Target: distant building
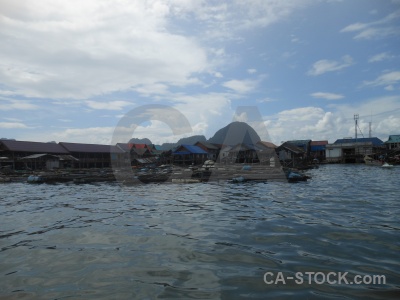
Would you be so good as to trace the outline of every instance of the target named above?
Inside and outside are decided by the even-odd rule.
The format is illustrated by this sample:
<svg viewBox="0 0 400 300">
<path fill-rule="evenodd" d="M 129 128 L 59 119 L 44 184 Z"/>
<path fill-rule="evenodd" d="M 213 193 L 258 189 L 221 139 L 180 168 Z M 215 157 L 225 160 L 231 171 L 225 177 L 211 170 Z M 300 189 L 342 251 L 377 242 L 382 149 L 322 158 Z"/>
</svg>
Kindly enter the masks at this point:
<svg viewBox="0 0 400 300">
<path fill-rule="evenodd" d="M 220 150 L 220 148 L 214 144 L 202 141 L 199 141 L 195 143 L 196 144 L 194 145 L 199 147 L 208 153 L 208 159 L 211 160 L 216 160 L 219 154 Z"/>
<path fill-rule="evenodd" d="M 311 140 L 293 140 L 285 142 L 291 144 L 303 150 L 305 157 L 309 157 L 310 156 L 311 148 Z"/>
<path fill-rule="evenodd" d="M 74 163 L 74 168 L 107 168 L 111 167 L 111 157 L 117 161 L 123 159 L 119 156 L 124 156 L 124 151 L 118 147 L 114 145 L 88 144 L 74 143 L 60 142 L 58 145 L 62 146 L 69 153 L 79 160 Z"/>
<path fill-rule="evenodd" d="M 390 135 L 388 139 L 389 140 L 384 143 L 385 144 L 388 150 L 397 149 L 395 148 L 400 148 L 400 135 Z"/>
<path fill-rule="evenodd" d="M 26 141 L 4 140 L 0 140 L 0 166 L 10 166 L 14 169 L 25 169 L 30 166 L 27 166 L 27 160 L 21 160 L 22 158 L 30 156 L 36 154 L 66 155 L 70 154 L 67 150 L 58 144 L 52 143 L 32 142 Z"/>
<path fill-rule="evenodd" d="M 371 156 L 376 152 L 380 152 L 384 147 L 384 143 L 377 136 L 372 138 L 359 138 L 355 139 L 351 138 L 338 139 L 332 144 L 326 144 L 326 158 L 327 162 L 353 163 L 360 162 L 364 162 L 364 158 L 366 155 Z"/>
<path fill-rule="evenodd" d="M 174 164 L 185 165 L 194 165 L 203 164 L 208 158 L 208 153 L 204 150 L 198 146 L 192 145 L 182 144 L 184 145 L 179 145 L 172 153 L 173 158 L 173 162 Z"/>
<path fill-rule="evenodd" d="M 326 146 L 328 143 L 327 139 L 322 141 L 311 141 L 310 146 L 310 154 L 311 158 L 320 160 L 321 161 L 325 160 L 326 156 Z"/>
<path fill-rule="evenodd" d="M 306 153 L 303 149 L 296 146 L 292 143 L 290 142 L 286 142 L 276 148 L 276 151 L 277 155 L 283 166 L 293 167 L 297 166 L 303 162 L 305 158 L 306 154 Z"/>
</svg>

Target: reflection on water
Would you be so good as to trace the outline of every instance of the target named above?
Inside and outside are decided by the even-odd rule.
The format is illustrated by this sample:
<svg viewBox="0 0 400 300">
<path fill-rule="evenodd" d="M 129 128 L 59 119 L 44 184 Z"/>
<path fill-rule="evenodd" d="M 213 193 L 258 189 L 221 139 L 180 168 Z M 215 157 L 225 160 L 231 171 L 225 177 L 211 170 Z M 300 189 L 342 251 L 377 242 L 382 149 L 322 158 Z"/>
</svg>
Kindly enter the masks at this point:
<svg viewBox="0 0 400 300">
<path fill-rule="evenodd" d="M 13 299 L 150 299 L 158 298 L 235 299 L 259 298 L 296 299 L 376 299 L 400 297 L 400 256 L 399 191 L 400 166 L 390 170 L 360 165 L 327 165 L 311 171 L 312 181 L 293 184 L 275 182 L 246 184 L 154 184 L 125 187 L 110 183 L 81 185 L 66 184 L 46 185 L 33 185 L 14 183 L 0 185 L 0 298 Z M 386 285 L 349 285 L 308 283 L 296 284 L 293 280 L 267 285 L 263 280 L 265 272 L 282 273 L 286 276 L 293 276 L 297 272 L 349 272 L 349 280 L 356 275 L 386 275 Z"/>
</svg>

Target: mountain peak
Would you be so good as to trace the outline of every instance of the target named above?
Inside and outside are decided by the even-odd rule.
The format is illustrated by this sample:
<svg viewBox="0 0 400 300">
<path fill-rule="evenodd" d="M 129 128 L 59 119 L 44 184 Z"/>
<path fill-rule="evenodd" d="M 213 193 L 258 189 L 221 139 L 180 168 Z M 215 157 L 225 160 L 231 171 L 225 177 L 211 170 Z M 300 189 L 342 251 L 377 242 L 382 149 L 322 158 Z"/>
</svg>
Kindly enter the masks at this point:
<svg viewBox="0 0 400 300">
<path fill-rule="evenodd" d="M 235 145 L 239 143 L 251 144 L 255 144 L 261 140 L 259 136 L 255 130 L 251 126 L 244 122 L 235 121 L 222 128 L 215 133 L 213 137 L 208 140 L 208 142 L 216 144 Z"/>
</svg>

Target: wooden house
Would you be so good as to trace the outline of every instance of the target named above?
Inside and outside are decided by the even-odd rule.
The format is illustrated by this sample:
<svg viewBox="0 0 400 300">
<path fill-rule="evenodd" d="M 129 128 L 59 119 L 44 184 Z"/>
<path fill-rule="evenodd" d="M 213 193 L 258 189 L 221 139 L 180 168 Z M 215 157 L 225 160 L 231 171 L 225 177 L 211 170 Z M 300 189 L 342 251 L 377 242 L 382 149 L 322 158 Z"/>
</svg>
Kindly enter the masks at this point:
<svg viewBox="0 0 400 300">
<path fill-rule="evenodd" d="M 208 153 L 200 147 L 193 145 L 181 144 L 183 145 L 178 146 L 172 153 L 173 158 L 173 162 L 174 164 L 183 165 L 196 165 L 203 164 L 208 158 Z"/>
<path fill-rule="evenodd" d="M 1 140 L 0 141 L 0 155 L 1 159 L 0 162 L 1 166 L 10 166 L 14 169 L 27 169 L 27 160 L 21 160 L 22 158 L 27 157 L 33 155 L 41 155 L 45 154 L 54 155 L 69 155 L 70 153 L 63 147 L 58 144 L 54 143 L 31 142 L 29 141 L 2 140 Z"/>
<path fill-rule="evenodd" d="M 208 159 L 211 160 L 216 161 L 216 160 L 218 157 L 220 150 L 220 149 L 218 146 L 211 143 L 200 141 L 194 144 L 194 145 L 199 147 L 208 153 Z"/>
<path fill-rule="evenodd" d="M 276 148 L 276 152 L 280 161 L 281 161 L 282 165 L 290 167 L 294 167 L 299 165 L 303 163 L 306 154 L 304 150 L 300 148 L 289 142 L 286 142 Z"/>
<path fill-rule="evenodd" d="M 60 142 L 59 145 L 63 147 L 69 153 L 79 160 L 74 163 L 74 168 L 107 168 L 111 167 L 111 159 L 120 160 L 124 153 L 125 152 L 115 145 L 87 144 L 75 143 Z"/>
</svg>

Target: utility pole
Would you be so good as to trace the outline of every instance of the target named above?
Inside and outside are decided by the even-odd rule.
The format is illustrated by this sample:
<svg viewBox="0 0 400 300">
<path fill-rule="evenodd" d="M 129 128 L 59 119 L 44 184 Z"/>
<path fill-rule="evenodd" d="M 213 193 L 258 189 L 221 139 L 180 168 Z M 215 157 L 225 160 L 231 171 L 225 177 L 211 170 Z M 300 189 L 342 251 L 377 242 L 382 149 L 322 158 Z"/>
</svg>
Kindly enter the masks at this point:
<svg viewBox="0 0 400 300">
<path fill-rule="evenodd" d="M 372 132 L 371 128 L 372 122 L 369 122 L 369 138 L 373 137 L 372 136 Z"/>
<path fill-rule="evenodd" d="M 356 150 L 358 150 L 357 143 L 357 130 L 359 115 L 357 114 L 354 115 L 355 125 L 355 153 L 356 155 L 358 151 Z"/>
<path fill-rule="evenodd" d="M 355 139 L 357 143 L 357 130 L 359 115 L 357 114 L 354 115 L 355 125 Z"/>
</svg>

